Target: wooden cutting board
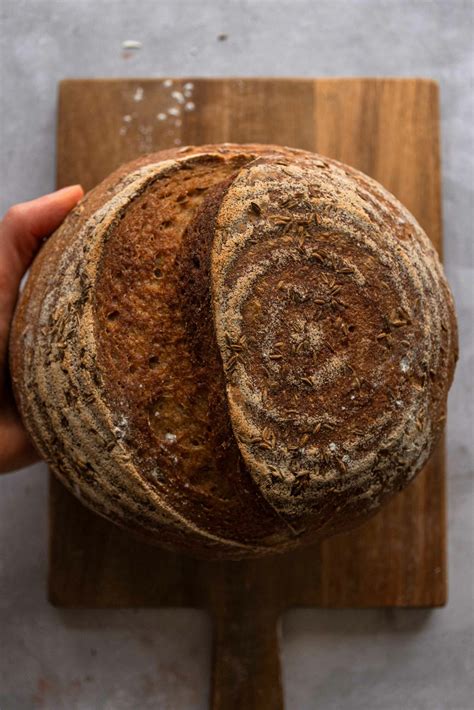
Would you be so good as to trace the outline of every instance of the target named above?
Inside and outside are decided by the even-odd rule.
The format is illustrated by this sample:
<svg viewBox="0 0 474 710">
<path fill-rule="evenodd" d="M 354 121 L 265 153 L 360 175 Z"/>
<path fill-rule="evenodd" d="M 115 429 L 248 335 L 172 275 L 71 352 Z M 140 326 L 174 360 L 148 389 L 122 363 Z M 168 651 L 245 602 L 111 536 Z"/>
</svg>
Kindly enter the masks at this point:
<svg viewBox="0 0 474 710">
<path fill-rule="evenodd" d="M 51 480 L 50 519 L 51 529 L 49 591 L 52 604 L 69 607 L 137 607 L 184 606 L 208 608 L 215 624 L 212 708 L 223 710 L 282 707 L 277 628 L 278 616 L 290 606 L 342 607 L 439 606 L 446 602 L 445 497 L 444 454 L 441 444 L 425 470 L 408 488 L 367 523 L 355 531 L 331 539 L 318 546 L 277 558 L 245 562 L 204 562 L 160 551 L 130 539 L 125 533 L 82 507 L 55 479 Z M 79 182 L 88 190 L 122 162 L 167 146 L 229 141 L 278 143 L 317 151 L 357 167 L 390 189 L 414 214 L 441 252 L 438 88 L 432 81 L 413 79 L 176 79 L 115 80 L 68 80 L 61 83 L 59 95 L 58 152 L 58 187 Z"/>
</svg>

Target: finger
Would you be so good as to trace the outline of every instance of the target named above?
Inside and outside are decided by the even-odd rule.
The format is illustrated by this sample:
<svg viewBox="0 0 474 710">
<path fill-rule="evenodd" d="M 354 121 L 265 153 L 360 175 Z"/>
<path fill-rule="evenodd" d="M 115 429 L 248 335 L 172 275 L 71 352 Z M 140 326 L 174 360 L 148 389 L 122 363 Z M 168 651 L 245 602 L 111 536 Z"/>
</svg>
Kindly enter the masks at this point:
<svg viewBox="0 0 474 710">
<path fill-rule="evenodd" d="M 0 225 L 0 275 L 3 275 L 2 284 L 5 278 L 4 272 L 9 275 L 7 281 L 11 284 L 18 286 L 23 275 L 29 266 L 43 239 L 48 236 L 57 228 L 83 195 L 83 191 L 81 185 L 74 185 L 25 203 L 18 204 L 9 209 Z"/>
<path fill-rule="evenodd" d="M 44 196 L 34 200 L 16 205 L 9 209 L 0 224 L 0 387 L 5 376 L 8 335 L 21 280 L 40 246 L 43 239 L 48 236 L 57 228 L 83 195 L 82 186 L 74 185 Z"/>
<path fill-rule="evenodd" d="M 41 459 L 30 440 L 26 432 L 16 416 L 12 413 L 8 413 L 0 417 L 0 474 L 10 472 L 22 468 Z"/>
</svg>

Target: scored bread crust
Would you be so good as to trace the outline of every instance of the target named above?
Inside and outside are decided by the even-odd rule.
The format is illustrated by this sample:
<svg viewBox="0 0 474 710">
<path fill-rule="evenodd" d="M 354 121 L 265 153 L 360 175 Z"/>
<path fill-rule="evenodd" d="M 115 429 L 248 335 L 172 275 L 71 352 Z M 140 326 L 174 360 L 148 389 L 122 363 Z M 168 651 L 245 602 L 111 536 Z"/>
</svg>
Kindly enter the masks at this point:
<svg viewBox="0 0 474 710">
<path fill-rule="evenodd" d="M 303 156 L 292 161 L 257 160 L 242 169 L 226 193 L 219 210 L 213 240 L 211 277 L 216 335 L 227 376 L 227 393 L 230 416 L 243 459 L 266 500 L 290 521 L 313 516 L 320 532 L 340 529 L 345 520 L 369 513 L 396 491 L 404 487 L 425 464 L 444 425 L 447 392 L 457 356 L 457 335 L 453 302 L 436 251 L 412 215 L 379 184 L 359 172 L 328 159 Z M 236 353 L 231 344 L 243 343 L 242 351 Z"/>
<path fill-rule="evenodd" d="M 432 245 L 410 214 L 378 184 L 358 172 L 317 155 L 273 146 L 224 145 L 163 151 L 123 166 L 88 194 L 41 250 L 18 305 L 11 336 L 11 371 L 17 402 L 34 442 L 55 473 L 86 504 L 109 519 L 154 542 L 200 554 L 240 557 L 285 550 L 303 541 L 348 527 L 409 481 L 427 459 L 441 428 L 456 355 L 456 327 L 451 296 Z M 187 226 L 154 230 L 167 258 L 164 285 L 175 269 L 176 285 L 170 295 L 119 275 L 143 253 L 138 235 L 130 239 L 135 251 L 126 252 L 127 235 L 139 210 L 157 190 L 164 210 L 172 199 L 162 186 L 180 184 L 184 172 L 216 175 L 186 215 Z M 136 303 L 136 293 L 148 293 L 142 305 L 176 298 L 177 324 L 155 316 L 157 360 L 162 350 L 169 371 L 165 338 L 183 326 L 174 344 L 184 382 L 169 372 L 168 391 L 177 399 L 165 404 L 178 424 L 175 433 L 153 429 L 148 415 L 160 413 L 152 371 L 141 383 L 127 373 L 119 351 L 137 345 L 140 358 L 155 363 L 146 345 L 148 312 L 131 314 L 120 332 L 111 316 Z M 196 403 L 204 403 L 201 427 L 212 425 L 208 439 L 198 428 L 199 447 L 191 449 L 184 427 L 196 411 Z M 212 485 L 191 481 L 193 450 L 202 455 Z M 199 392 L 186 382 L 199 371 Z M 113 279 L 124 280 L 124 290 L 116 294 Z M 135 315 L 144 334 L 134 333 L 132 321 Z M 154 439 L 160 440 L 154 469 Z M 218 460 L 222 476 L 208 462 Z M 191 261 L 200 252 L 197 269 Z"/>
</svg>

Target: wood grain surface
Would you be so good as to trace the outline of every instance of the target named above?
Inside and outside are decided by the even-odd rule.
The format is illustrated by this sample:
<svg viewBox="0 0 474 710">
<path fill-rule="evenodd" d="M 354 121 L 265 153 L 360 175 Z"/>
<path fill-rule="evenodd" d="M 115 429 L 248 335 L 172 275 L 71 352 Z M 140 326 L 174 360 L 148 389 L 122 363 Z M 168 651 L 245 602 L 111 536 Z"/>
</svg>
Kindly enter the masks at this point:
<svg viewBox="0 0 474 710">
<path fill-rule="evenodd" d="M 205 562 L 168 553 L 136 542 L 114 526 L 82 507 L 59 483 L 51 479 L 49 592 L 52 604 L 69 607 L 134 607 L 187 606 L 209 608 L 215 625 L 212 707 L 220 710 L 282 708 L 277 621 L 283 610 L 295 606 L 341 607 L 438 606 L 446 602 L 445 499 L 444 451 L 442 443 L 425 469 L 409 487 L 367 523 L 355 531 L 332 538 L 318 546 L 277 558 L 242 562 Z M 224 141 L 277 143 L 317 151 L 350 164 L 378 180 L 408 206 L 441 253 L 438 88 L 433 82 L 414 79 L 180 79 L 170 84 L 162 79 L 126 80 L 66 80 L 60 85 L 58 136 L 58 187 L 79 182 L 88 190 L 121 163 L 163 147 Z M 187 111 L 172 92 L 181 92 L 187 85 Z"/>
</svg>

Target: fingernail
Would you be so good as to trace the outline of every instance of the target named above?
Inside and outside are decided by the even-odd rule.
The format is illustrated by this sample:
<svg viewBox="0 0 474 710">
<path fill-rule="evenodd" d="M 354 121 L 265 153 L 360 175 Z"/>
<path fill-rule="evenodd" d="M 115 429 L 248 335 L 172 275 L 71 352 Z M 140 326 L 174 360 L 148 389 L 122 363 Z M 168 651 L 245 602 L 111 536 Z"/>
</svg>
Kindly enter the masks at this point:
<svg viewBox="0 0 474 710">
<path fill-rule="evenodd" d="M 71 190 L 75 190 L 80 189 L 83 193 L 84 191 L 82 185 L 78 184 L 74 184 L 72 185 L 66 186 L 62 188 L 61 188 L 57 191 L 60 192 Z"/>
</svg>

